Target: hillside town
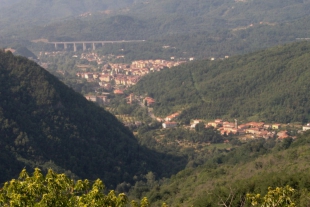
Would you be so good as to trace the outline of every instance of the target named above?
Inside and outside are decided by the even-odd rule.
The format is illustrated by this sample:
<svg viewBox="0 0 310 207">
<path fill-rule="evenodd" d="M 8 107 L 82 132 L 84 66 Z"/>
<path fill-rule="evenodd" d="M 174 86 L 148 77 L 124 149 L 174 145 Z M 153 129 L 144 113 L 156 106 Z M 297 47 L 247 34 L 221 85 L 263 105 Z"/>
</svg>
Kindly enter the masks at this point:
<svg viewBox="0 0 310 207">
<path fill-rule="evenodd" d="M 232 135 L 238 137 L 242 140 L 257 138 L 265 138 L 263 139 L 276 138 L 282 140 L 289 137 L 296 138 L 296 136 L 292 136 L 289 131 L 285 129 L 284 124 L 278 123 L 272 123 L 268 124 L 263 122 L 254 122 L 238 123 L 238 120 L 236 118 L 233 123 L 222 119 L 216 119 L 213 121 L 206 122 L 203 120 L 192 120 L 190 126 L 179 125 L 177 118 L 180 116 L 181 112 L 180 111 L 171 114 L 163 118 L 154 116 L 154 114 L 150 113 L 148 114 L 158 122 L 162 123 L 162 128 L 165 129 L 179 127 L 183 127 L 191 129 L 195 129 L 196 125 L 200 123 L 204 124 L 206 128 L 212 127 L 218 130 L 221 135 L 226 136 Z M 148 97 L 143 97 L 137 96 L 132 93 L 128 96 L 126 98 L 128 104 L 132 104 L 134 102 L 138 102 L 145 106 L 149 108 L 153 107 L 156 102 L 154 98 Z M 102 100 L 108 97 L 105 96 L 85 96 L 88 100 L 99 103 L 103 103 Z M 310 130 L 310 122 L 306 126 L 298 126 L 299 128 L 298 133 L 302 133 L 305 131 Z M 129 123 L 125 123 L 126 126 L 132 125 Z M 116 93 L 120 93 L 118 90 Z"/>
<path fill-rule="evenodd" d="M 184 63 L 187 61 L 175 61 L 172 57 L 170 61 L 161 59 L 153 60 L 139 60 L 133 61 L 129 64 L 121 63 L 107 63 L 105 57 L 93 52 L 86 53 L 82 53 L 79 57 L 75 54 L 73 58 L 80 58 L 80 60 L 85 60 L 90 63 L 93 62 L 98 66 L 98 71 L 90 71 L 91 64 L 82 64 L 75 66 L 79 69 L 76 73 L 76 77 L 82 79 L 86 79 L 87 82 L 98 83 L 98 86 L 106 91 L 96 95 L 92 94 L 83 96 L 88 100 L 94 102 L 100 105 L 107 105 L 110 101 L 110 95 L 111 91 L 115 95 L 123 95 L 125 90 L 129 87 L 136 84 L 143 76 L 153 72 L 158 72 Z M 237 136 L 241 139 L 262 138 L 268 139 L 273 138 L 284 139 L 290 137 L 296 138 L 295 136 L 291 136 L 289 132 L 283 129 L 279 123 L 267 124 L 263 122 L 258 122 L 238 123 L 238 120 L 230 122 L 220 119 L 215 120 L 210 122 L 206 122 L 202 120 L 193 120 L 190 126 L 181 126 L 177 120 L 181 112 L 176 112 L 164 118 L 156 117 L 152 113 L 148 114 L 154 119 L 162 123 L 162 129 L 181 127 L 187 127 L 191 129 L 195 129 L 195 126 L 200 123 L 204 123 L 206 128 L 209 127 L 213 127 L 218 130 L 220 134 L 224 136 L 229 135 Z M 141 103 L 141 106 L 145 106 L 149 108 L 153 107 L 156 102 L 156 100 L 151 97 L 138 96 L 134 94 L 130 94 L 125 98 L 128 104 L 135 102 Z M 310 129 L 310 123 L 298 131 L 300 132 L 305 131 Z M 114 58 L 124 58 L 121 56 L 117 56 Z M 132 125 L 129 123 L 123 123 L 126 125 Z"/>
<path fill-rule="evenodd" d="M 295 138 L 297 136 L 292 136 L 289 131 L 285 129 L 284 125 L 279 123 L 267 124 L 263 122 L 249 122 L 243 123 L 239 125 L 238 120 L 236 118 L 234 122 L 225 121 L 221 119 L 217 119 L 206 123 L 202 120 L 193 120 L 189 128 L 191 129 L 195 129 L 196 125 L 200 123 L 204 123 L 206 128 L 212 127 L 218 130 L 221 135 L 226 136 L 232 135 L 238 137 L 242 140 L 257 138 L 265 138 L 263 139 L 276 138 L 282 140 L 290 137 Z M 173 128 L 179 126 L 178 122 L 175 120 L 179 115 L 179 113 L 175 113 L 170 115 L 163 119 L 157 118 L 157 122 L 158 121 L 162 122 L 162 126 L 164 129 L 169 128 Z M 310 129 L 310 123 L 306 124 L 306 125 L 299 127 L 298 133 L 302 133 Z M 183 125 L 179 127 L 184 127 Z"/>
<path fill-rule="evenodd" d="M 145 75 L 152 72 L 156 72 L 179 65 L 186 61 L 170 61 L 158 59 L 159 60 L 140 60 L 134 61 L 130 64 L 118 63 L 112 63 L 104 64 L 101 68 L 101 72 L 86 72 L 86 68 L 89 66 L 82 66 L 84 65 L 77 66 L 82 70 L 76 73 L 77 77 L 86 79 L 89 82 L 98 82 L 101 87 L 105 87 L 113 85 L 117 87 L 118 86 L 123 86 L 128 87 L 134 85 Z M 85 59 L 90 62 L 96 61 L 98 65 L 101 65 L 103 60 L 95 53 L 84 53 L 81 55 L 81 59 Z"/>
</svg>

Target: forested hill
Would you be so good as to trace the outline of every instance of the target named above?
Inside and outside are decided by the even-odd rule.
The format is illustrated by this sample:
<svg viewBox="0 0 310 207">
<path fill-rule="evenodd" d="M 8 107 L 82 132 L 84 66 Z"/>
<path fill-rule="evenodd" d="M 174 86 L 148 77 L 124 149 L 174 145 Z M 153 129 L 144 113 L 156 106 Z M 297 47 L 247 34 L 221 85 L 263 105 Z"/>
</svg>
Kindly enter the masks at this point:
<svg viewBox="0 0 310 207">
<path fill-rule="evenodd" d="M 248 193 L 260 194 L 262 199 L 267 193 L 268 188 L 284 187 L 288 185 L 295 189 L 292 198 L 296 206 L 309 206 L 310 181 L 309 176 L 310 170 L 309 166 L 310 144 L 310 135 L 308 130 L 304 135 L 300 135 L 294 140 L 289 138 L 279 141 L 272 139 L 258 139 L 250 140 L 243 144 L 238 148 L 222 150 L 214 148 L 214 151 L 219 154 L 211 158 L 204 164 L 196 168 L 188 168 L 171 177 L 168 182 L 156 182 L 146 195 L 153 206 L 159 206 L 164 202 L 170 206 L 185 206 L 206 207 L 231 206 L 238 207 L 242 206 L 246 207 L 255 206 L 271 206 L 273 205 L 252 205 L 250 201 L 246 199 Z M 290 206 L 288 204 L 280 205 L 273 206 Z M 288 195 L 284 193 L 278 196 Z M 273 196 L 278 194 L 268 194 Z"/>
<path fill-rule="evenodd" d="M 196 30 L 196 31 L 229 28 L 234 28 L 262 22 L 279 22 L 288 21 L 304 17 L 309 15 L 310 1 L 308 0 L 297 1 L 285 0 L 272 0 L 274 1 L 264 0 L 257 1 L 249 0 L 238 0 L 234 1 L 228 0 L 224 0 L 220 1 L 216 0 L 190 0 L 157 0 L 155 1 L 151 1 L 147 4 L 139 4 L 132 8 L 133 9 L 126 12 L 129 14 L 135 14 L 135 16 L 146 19 L 156 19 L 162 22 L 161 27 L 170 33 L 178 33 Z"/>
<path fill-rule="evenodd" d="M 33 62 L 21 57 L 15 57 L 9 52 L 5 53 L 0 51 L 0 161 L 1 174 L 0 182 L 16 175 L 25 166 L 31 168 L 37 166 L 43 169 L 52 168 L 57 171 L 65 171 L 81 178 L 87 178 L 91 179 L 102 178 L 109 188 L 123 181 L 130 182 L 135 175 L 140 175 L 152 171 L 161 176 L 167 166 L 159 162 L 160 154 L 148 151 L 139 145 L 131 132 L 111 114 L 85 99 L 82 95 L 78 94 Z M 166 170 L 166 176 L 173 171 Z M 175 159 L 176 163 L 181 159 Z"/>
<path fill-rule="evenodd" d="M 231 57 L 227 59 L 214 61 L 206 60 L 188 63 L 175 68 L 158 73 L 151 74 L 143 78 L 133 89 L 136 93 L 147 94 L 155 99 L 157 104 L 154 108 L 155 114 L 164 116 L 176 111 L 182 111 L 181 119 L 186 120 L 193 118 L 202 118 L 206 119 L 223 118 L 236 118 L 280 122 L 300 121 L 305 122 L 309 121 L 310 101 L 309 81 L 310 75 L 310 42 L 298 42 L 295 43 L 276 47 L 246 55 Z"/>
</svg>

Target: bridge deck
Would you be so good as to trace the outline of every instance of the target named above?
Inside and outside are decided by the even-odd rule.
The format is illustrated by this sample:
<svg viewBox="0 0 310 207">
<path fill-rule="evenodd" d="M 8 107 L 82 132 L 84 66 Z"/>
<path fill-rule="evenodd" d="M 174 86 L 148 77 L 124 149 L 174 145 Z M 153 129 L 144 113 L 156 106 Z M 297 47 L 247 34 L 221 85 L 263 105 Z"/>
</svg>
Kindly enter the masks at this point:
<svg viewBox="0 0 310 207">
<path fill-rule="evenodd" d="M 86 44 L 101 43 L 115 43 L 130 42 L 143 42 L 146 40 L 119 40 L 117 41 L 71 41 L 55 42 L 46 42 L 49 44 Z"/>
</svg>

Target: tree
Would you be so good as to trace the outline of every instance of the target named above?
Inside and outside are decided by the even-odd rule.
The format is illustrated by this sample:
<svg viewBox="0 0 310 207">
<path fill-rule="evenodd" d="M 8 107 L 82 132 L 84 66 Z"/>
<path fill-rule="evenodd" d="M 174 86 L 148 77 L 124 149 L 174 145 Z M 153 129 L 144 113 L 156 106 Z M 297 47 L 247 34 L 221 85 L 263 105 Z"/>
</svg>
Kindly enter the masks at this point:
<svg viewBox="0 0 310 207">
<path fill-rule="evenodd" d="M 34 171 L 32 176 L 29 176 L 25 169 L 23 169 L 18 178 L 5 183 L 3 187 L 0 191 L 0 206 L 30 206 L 43 207 L 52 206 L 56 207 L 61 206 L 66 206 L 70 207 L 83 206 L 92 207 L 103 206 L 120 207 L 127 206 L 128 202 L 127 196 L 123 193 L 116 195 L 113 190 L 106 195 L 104 193 L 105 187 L 102 181 L 98 179 L 91 185 L 88 179 L 75 181 L 71 179 L 64 174 L 57 174 L 50 169 L 45 177 L 37 167 Z M 132 205 L 136 207 L 145 207 L 149 206 L 147 198 L 143 198 L 140 203 L 132 200 Z"/>
<path fill-rule="evenodd" d="M 282 187 L 277 187 L 273 189 L 269 186 L 267 194 L 263 197 L 262 198 L 260 194 L 247 194 L 247 198 L 250 202 L 252 206 L 271 207 L 294 207 L 296 206 L 292 199 L 293 195 L 295 191 L 293 188 L 287 185 L 288 186 Z"/>
</svg>

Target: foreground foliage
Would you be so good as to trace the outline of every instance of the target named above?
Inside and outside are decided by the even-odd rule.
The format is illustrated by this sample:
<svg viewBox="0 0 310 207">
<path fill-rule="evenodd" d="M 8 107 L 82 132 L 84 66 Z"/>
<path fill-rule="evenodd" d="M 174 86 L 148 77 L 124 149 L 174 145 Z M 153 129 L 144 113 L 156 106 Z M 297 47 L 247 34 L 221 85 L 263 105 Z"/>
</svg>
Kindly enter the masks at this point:
<svg viewBox="0 0 310 207">
<path fill-rule="evenodd" d="M 124 207 L 130 205 L 133 207 L 147 207 L 151 205 L 146 197 L 142 198 L 140 202 L 134 201 L 129 202 L 128 198 L 124 193 L 116 194 L 113 190 L 106 194 L 105 193 L 105 187 L 102 181 L 99 179 L 93 182 L 86 179 L 75 181 L 64 174 L 57 174 L 50 169 L 45 176 L 41 173 L 40 169 L 36 168 L 31 177 L 24 168 L 18 178 L 5 183 L 3 187 L 0 191 L 0 205 L 5 207 L 30 206 L 44 207 L 51 206 L 58 207 L 62 206 L 71 207 L 103 207 L 107 206 L 112 207 Z M 247 194 L 246 197 L 252 206 L 271 207 L 294 207 L 296 206 L 292 200 L 292 196 L 294 193 L 294 189 L 289 186 L 284 186 L 286 187 L 268 188 L 267 194 L 263 197 L 258 194 Z M 232 199 L 227 199 L 225 203 L 223 199 L 221 205 L 228 206 L 232 206 L 233 196 L 228 197 Z M 164 202 L 161 207 L 168 207 Z"/>
<path fill-rule="evenodd" d="M 296 206 L 291 197 L 294 193 L 294 189 L 288 185 L 284 187 L 278 187 L 274 189 L 273 189 L 269 186 L 267 194 L 263 197 L 262 198 L 260 194 L 247 194 L 248 201 L 249 199 L 250 201 L 252 206 L 271 207 L 294 207 Z"/>
<path fill-rule="evenodd" d="M 1 206 L 35 206 L 39 207 L 52 206 L 56 207 L 63 206 L 71 207 L 83 206 L 83 207 L 87 206 L 91 207 L 100 206 L 122 207 L 127 205 L 129 203 L 127 196 L 123 193 L 117 195 L 114 191 L 111 191 L 107 194 L 104 193 L 105 189 L 103 182 L 99 179 L 93 182 L 86 180 L 81 180 L 75 181 L 71 179 L 64 174 L 58 174 L 50 170 L 49 170 L 45 177 L 37 167 L 32 176 L 29 176 L 25 169 L 20 173 L 18 180 L 17 178 L 5 183 L 3 187 L 0 191 L 0 202 Z M 143 198 L 140 202 L 132 201 L 131 203 L 133 207 L 145 207 L 149 206 L 147 198 Z"/>
</svg>

